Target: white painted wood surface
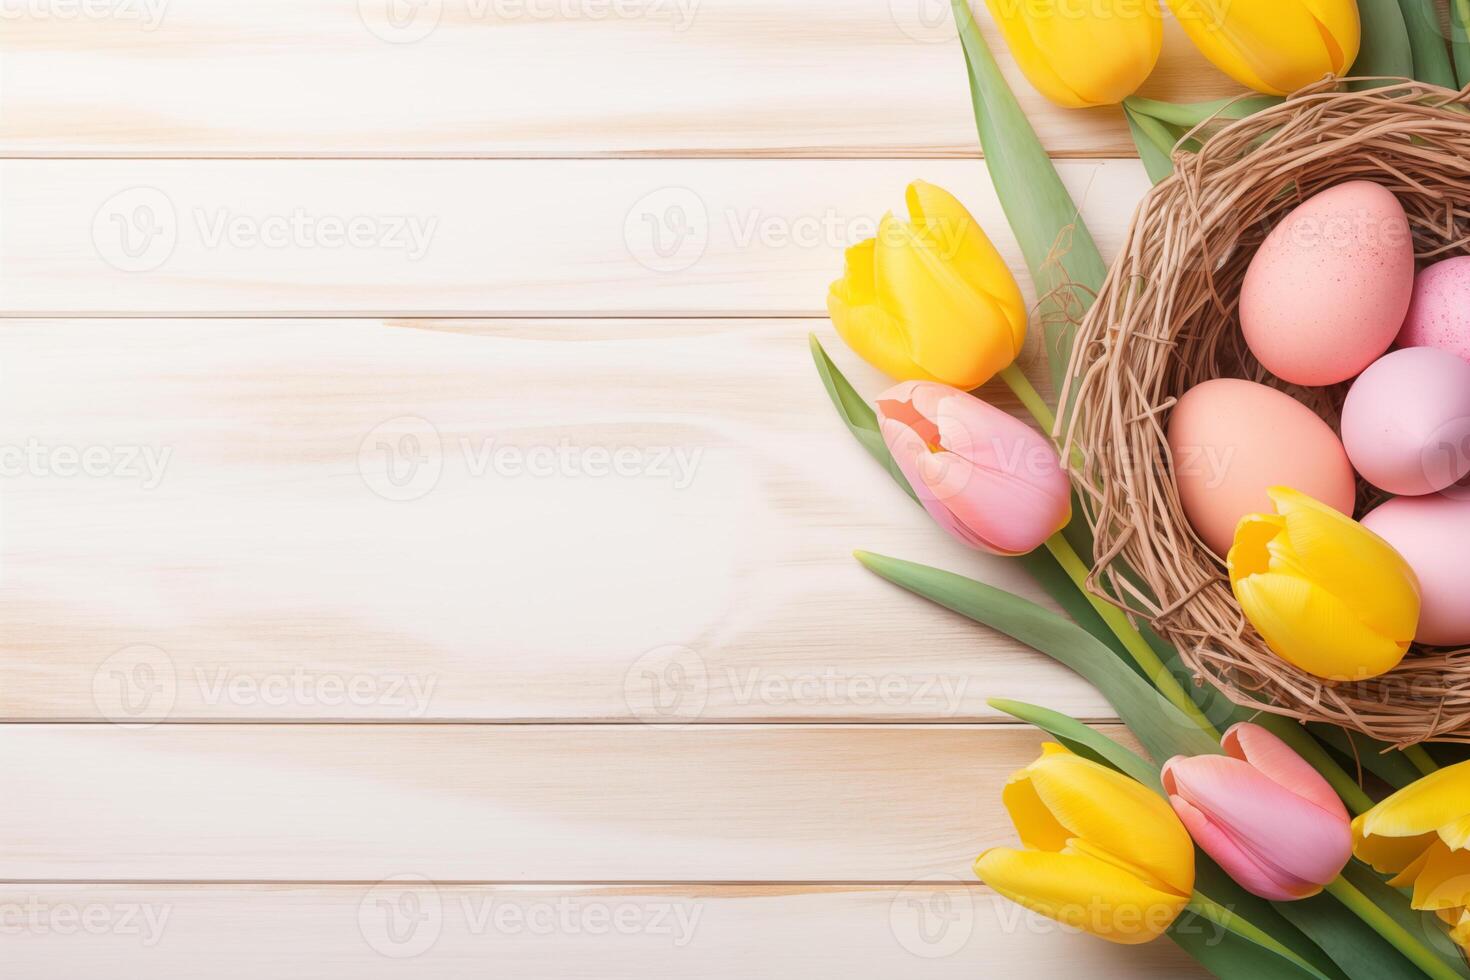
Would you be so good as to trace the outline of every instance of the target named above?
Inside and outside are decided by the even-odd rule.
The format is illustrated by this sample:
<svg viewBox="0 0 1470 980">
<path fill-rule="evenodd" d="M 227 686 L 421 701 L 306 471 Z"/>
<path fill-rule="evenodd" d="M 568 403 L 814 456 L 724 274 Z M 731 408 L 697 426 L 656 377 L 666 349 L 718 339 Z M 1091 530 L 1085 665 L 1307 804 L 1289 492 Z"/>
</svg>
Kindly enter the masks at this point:
<svg viewBox="0 0 1470 980">
<path fill-rule="evenodd" d="M 11 320 L 0 327 L 0 446 L 6 447 L 0 579 L 0 717 L 34 719 L 147 719 L 659 720 L 656 684 L 666 671 L 687 670 L 691 696 L 675 713 L 680 720 L 891 719 L 959 721 L 994 718 L 986 697 L 1039 700 L 1086 718 L 1111 714 L 1092 687 L 1023 647 L 877 581 L 850 557 L 855 546 L 1003 580 L 1016 578 L 1010 562 L 971 553 L 943 537 L 840 427 L 806 356 L 807 331 L 832 332 L 817 320 L 185 320 Z M 135 673 L 151 665 L 164 689 L 152 704 L 129 698 Z M 832 354 L 874 393 L 884 382 L 834 342 Z"/>
<path fill-rule="evenodd" d="M 841 272 L 843 249 L 873 234 L 885 212 L 903 212 L 905 185 L 919 177 L 956 190 L 1016 269 L 1024 268 L 982 162 L 957 160 L 311 161 L 9 160 L 0 165 L 0 312 L 25 314 L 106 313 L 437 316 L 570 315 L 824 316 L 827 285 Z M 1131 212 L 1149 185 L 1137 160 L 1063 161 L 1061 170 L 1087 224 L 1109 256 L 1121 242 Z"/>
<path fill-rule="evenodd" d="M 951 187 L 970 205 L 1029 289 L 978 155 L 953 30 L 926 0 L 258 0 L 30 0 L 5 7 L 0 29 L 0 617 L 0 961 L 5 978 L 424 977 L 1184 977 L 1199 971 L 1170 944 L 1123 950 L 1029 917 L 975 883 L 968 866 L 980 848 L 1014 840 L 998 801 L 1005 775 L 1034 758 L 1041 736 L 997 717 L 986 697 L 1027 699 L 1117 728 L 1097 692 L 1037 654 L 878 582 L 849 557 L 856 546 L 957 569 L 1036 597 L 1014 567 L 945 541 L 854 445 L 828 407 L 804 349 L 813 330 L 865 393 L 887 383 L 841 347 L 822 313 L 843 247 L 864 236 L 916 176 Z M 1069 113 L 1044 103 L 998 47 L 1002 65 L 1108 255 L 1147 184 L 1116 109 Z M 1166 54 L 1146 94 L 1183 101 L 1232 93 L 1169 24 Z M 1022 363 L 1042 374 L 1034 340 Z"/>
<path fill-rule="evenodd" d="M 407 876 L 380 883 L 335 886 L 11 885 L 0 888 L 0 909 L 38 925 L 5 938 L 7 975 L 50 980 L 94 980 L 101 976 L 194 977 L 205 963 L 211 980 L 252 980 L 274 976 L 303 980 L 387 980 L 408 975 L 446 980 L 483 980 L 488 975 L 530 980 L 651 980 L 808 976 L 830 980 L 866 976 L 969 980 L 1009 966 L 1012 976 L 1062 976 L 1084 964 L 1088 980 L 1176 980 L 1182 961 L 1170 944 L 1131 948 L 1107 945 L 1025 912 L 986 891 L 945 876 L 897 886 L 700 885 L 611 887 L 437 885 Z"/>
<path fill-rule="evenodd" d="M 810 156 L 975 155 L 976 150 L 962 58 L 946 0 L 252 0 L 12 0 L 6 11 L 38 8 L 53 15 L 8 17 L 0 34 L 0 148 L 24 154 L 403 156 L 806 155 Z M 1131 155 L 1126 126 L 1117 110 L 1066 111 L 1047 103 L 1005 58 L 1006 74 L 1050 150 L 1062 155 Z M 1144 94 L 1191 102 L 1235 93 L 1233 84 L 1199 55 L 1170 18 L 1165 54 Z M 85 3 L 115 12 L 109 17 L 64 16 Z M 1001 43 L 982 4 L 977 13 L 993 46 Z"/>
</svg>

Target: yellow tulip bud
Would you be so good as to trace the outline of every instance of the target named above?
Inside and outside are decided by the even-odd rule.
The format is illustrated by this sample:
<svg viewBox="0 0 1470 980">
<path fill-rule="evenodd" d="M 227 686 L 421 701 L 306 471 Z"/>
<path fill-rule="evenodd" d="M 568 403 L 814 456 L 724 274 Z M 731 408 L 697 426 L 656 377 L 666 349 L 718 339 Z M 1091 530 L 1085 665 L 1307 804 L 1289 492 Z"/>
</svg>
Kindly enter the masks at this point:
<svg viewBox="0 0 1470 980">
<path fill-rule="evenodd" d="M 1397 875 L 1388 884 L 1398 888 L 1411 888 L 1413 908 L 1436 912 L 1449 927 L 1452 938 L 1463 947 L 1470 947 L 1470 840 L 1470 763 L 1461 763 L 1433 773 L 1400 790 L 1355 819 L 1352 826 L 1355 854 L 1381 873 Z"/>
<path fill-rule="evenodd" d="M 1026 307 L 1019 288 L 1005 263 L 970 213 L 949 192 L 918 180 L 907 187 L 908 222 L 885 215 L 876 236 L 847 250 L 845 275 L 831 285 L 828 301 L 829 314 L 842 338 L 862 357 L 898 381 L 938 381 L 963 389 L 976 388 L 1013 362 L 1026 336 Z"/>
<path fill-rule="evenodd" d="M 1168 803 L 1158 794 L 1123 774 L 1073 754 L 1058 744 L 1046 743 L 1041 758 L 1009 779 L 1002 798 L 1025 849 L 997 848 L 986 851 L 974 862 L 977 876 L 1004 897 L 1038 913 L 1118 944 L 1140 944 L 1158 938 L 1174 921 L 1192 897 L 1195 871 L 1193 842 Z"/>
<path fill-rule="evenodd" d="M 1191 41 L 1209 61 L 1240 83 L 1263 93 L 1285 95 L 1328 74 L 1342 75 L 1356 60 L 1360 42 L 1359 12 L 1355 0 L 1167 0 Z"/>
<path fill-rule="evenodd" d="M 1409 565 L 1387 542 L 1350 518 L 1298 491 L 1278 486 L 1268 491 L 1277 513 L 1248 515 L 1239 523 L 1227 561 L 1232 588 L 1243 611 L 1274 653 L 1310 674 L 1335 681 L 1368 679 L 1392 670 L 1405 655 L 1417 628 L 1421 602 L 1418 580 Z"/>
<path fill-rule="evenodd" d="M 1156 0 L 987 0 L 987 4 L 1019 66 L 1033 86 L 1051 101 L 1063 106 L 1076 108 L 1114 104 L 1134 93 L 1153 71 L 1162 47 L 1162 17 Z"/>
</svg>

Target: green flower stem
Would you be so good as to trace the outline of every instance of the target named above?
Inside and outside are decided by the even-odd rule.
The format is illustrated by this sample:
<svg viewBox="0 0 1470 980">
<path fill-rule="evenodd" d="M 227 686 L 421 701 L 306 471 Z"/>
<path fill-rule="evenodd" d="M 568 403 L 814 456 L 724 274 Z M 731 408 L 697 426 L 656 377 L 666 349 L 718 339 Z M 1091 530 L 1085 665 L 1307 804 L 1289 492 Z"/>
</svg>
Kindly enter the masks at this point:
<svg viewBox="0 0 1470 980">
<path fill-rule="evenodd" d="M 1119 640 L 1148 678 L 1163 696 L 1213 738 L 1219 740 L 1220 733 L 1166 667 L 1152 648 L 1119 608 L 1095 595 L 1087 586 L 1088 569 L 1062 534 L 1058 532 L 1046 541 L 1046 547 Z"/>
<path fill-rule="evenodd" d="M 1056 421 L 1055 414 L 1014 360 L 999 372 L 999 376 L 1019 399 L 1023 405 L 1049 435 L 1055 436 Z"/>
<path fill-rule="evenodd" d="M 1095 595 L 1087 586 L 1089 569 L 1059 531 L 1046 541 L 1045 545 L 1080 591 L 1120 641 L 1133 659 L 1162 694 L 1217 741 L 1220 734 L 1138 631 L 1119 608 Z M 1055 415 L 1014 362 L 998 373 L 1040 425 L 1050 434 L 1056 427 Z M 1080 468 L 1081 454 L 1074 446 L 1072 458 L 1074 468 Z"/>
<path fill-rule="evenodd" d="M 1429 775 L 1437 771 L 1438 767 L 1421 745 L 1411 745 L 1402 750 L 1404 757 L 1423 775 Z"/>
<path fill-rule="evenodd" d="M 1310 975 L 1324 980 L 1328 980 L 1325 974 L 1267 933 L 1227 908 L 1220 905 L 1195 890 L 1187 907 L 1189 911 L 1249 941 L 1282 957 Z"/>
<path fill-rule="evenodd" d="M 1464 980 L 1461 976 L 1422 943 L 1411 933 L 1344 878 L 1340 876 L 1326 886 L 1326 890 L 1379 934 L 1429 977 L 1439 980 Z"/>
<path fill-rule="evenodd" d="M 1013 362 L 1000 371 L 998 376 L 1011 390 L 1046 433 L 1055 440 L 1058 436 L 1056 415 L 1020 368 Z M 1073 445 L 1070 455 L 1071 468 L 1078 473 L 1082 470 L 1083 458 L 1081 451 Z"/>
</svg>

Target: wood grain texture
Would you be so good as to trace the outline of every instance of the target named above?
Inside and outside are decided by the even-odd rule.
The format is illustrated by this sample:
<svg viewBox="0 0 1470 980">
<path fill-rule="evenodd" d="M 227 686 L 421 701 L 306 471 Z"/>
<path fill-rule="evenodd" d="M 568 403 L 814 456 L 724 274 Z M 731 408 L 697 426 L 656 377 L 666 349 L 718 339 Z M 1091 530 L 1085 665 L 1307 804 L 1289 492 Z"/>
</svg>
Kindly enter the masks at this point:
<svg viewBox="0 0 1470 980">
<path fill-rule="evenodd" d="M 842 429 L 805 351 L 808 329 L 834 340 L 828 323 L 796 320 L 647 321 L 11 320 L 0 325 L 0 573 L 0 718 L 92 720 L 602 720 L 691 722 L 806 719 L 962 721 L 995 718 L 988 696 L 1037 701 L 1086 718 L 1113 714 L 1093 688 L 1038 653 L 877 580 L 850 557 L 857 547 L 951 568 L 1042 599 L 1015 563 L 967 551 L 944 536 Z M 835 342 L 831 353 L 871 395 L 888 383 Z"/>
<path fill-rule="evenodd" d="M 828 284 L 842 272 L 844 248 L 872 235 L 886 211 L 903 211 L 906 183 L 920 177 L 952 189 L 971 209 L 1015 270 L 1023 265 L 983 166 L 975 161 L 10 161 L 0 162 L 0 314 L 76 313 L 431 315 L 824 315 Z M 1063 161 L 1060 172 L 1107 256 L 1119 246 L 1133 209 L 1150 186 L 1138 160 Z"/>
<path fill-rule="evenodd" d="M 5 916 L 6 975 L 14 980 L 96 980 L 101 976 L 146 976 L 160 980 L 254 980 L 267 975 L 302 980 L 387 980 L 409 974 L 429 980 L 482 980 L 488 974 L 527 980 L 739 980 L 759 976 L 848 980 L 863 977 L 969 980 L 978 976 L 1059 977 L 1085 963 L 1088 980 L 1176 980 L 1204 975 L 1178 948 L 1166 940 L 1144 947 L 1116 947 L 1023 912 L 986 890 L 941 877 L 902 888 L 871 886 L 476 887 L 400 879 L 369 886 L 12 885 L 0 887 L 0 912 Z"/>
<path fill-rule="evenodd" d="M 976 155 L 977 145 L 949 3 L 936 0 L 424 0 L 116 0 L 110 3 L 66 4 L 68 10 L 101 8 L 108 16 L 62 15 L 63 4 L 18 4 L 0 36 L 0 150 L 7 154 L 408 156 L 795 155 L 831 156 Z M 1010 81 L 1048 148 L 1057 155 L 1134 155 L 1121 111 L 1114 107 L 1080 111 L 1054 107 L 1025 82 L 980 3 L 977 13 Z M 1143 93 L 1177 102 L 1234 95 L 1240 88 L 1202 59 L 1170 17 L 1163 57 Z"/>
<path fill-rule="evenodd" d="M 681 730 L 662 726 L 162 725 L 146 729 L 48 724 L 0 726 L 0 776 L 11 800 L 0 812 L 0 879 L 28 881 L 289 881 L 374 882 L 401 873 L 469 883 L 852 882 L 904 884 L 933 875 L 964 876 L 981 850 L 1016 840 L 999 792 L 1007 776 L 1037 757 L 1042 737 L 1032 729 L 1006 726 L 701 726 Z"/>
</svg>

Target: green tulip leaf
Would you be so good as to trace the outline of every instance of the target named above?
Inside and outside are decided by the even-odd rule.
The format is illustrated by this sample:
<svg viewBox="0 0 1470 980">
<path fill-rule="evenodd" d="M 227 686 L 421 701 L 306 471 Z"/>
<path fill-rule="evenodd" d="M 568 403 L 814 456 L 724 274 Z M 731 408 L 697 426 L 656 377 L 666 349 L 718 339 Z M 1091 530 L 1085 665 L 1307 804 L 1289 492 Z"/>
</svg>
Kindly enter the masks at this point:
<svg viewBox="0 0 1470 980">
<path fill-rule="evenodd" d="M 1445 37 L 1441 28 L 1437 4 L 1432 0 L 1398 0 L 1410 44 L 1413 67 L 1413 77 L 1421 81 L 1451 89 L 1458 89 Z"/>
<path fill-rule="evenodd" d="M 882 437 L 875 412 L 851 385 L 825 352 L 815 334 L 809 334 L 809 343 L 811 354 L 819 374 L 833 404 L 842 420 L 861 445 L 883 466 L 898 485 L 917 502 L 918 498 L 892 457 Z"/>
<path fill-rule="evenodd" d="M 1157 184 L 1172 174 L 1174 170 L 1172 155 L 1177 139 L 1162 122 L 1154 117 L 1137 112 L 1124 101 L 1124 114 L 1141 161 L 1151 182 Z"/>
<path fill-rule="evenodd" d="M 1414 77 L 1413 51 L 1403 13 L 1398 0 L 1357 0 L 1361 24 L 1361 42 L 1359 54 L 1351 69 L 1351 74 L 1356 76 L 1398 78 Z M 1387 83 L 1382 81 L 1356 82 L 1358 88 L 1376 87 Z"/>
<path fill-rule="evenodd" d="M 951 0 L 965 56 L 979 139 L 987 168 L 1010 227 L 1020 247 L 1040 301 L 1038 313 L 1045 335 L 1046 351 L 1055 392 L 1063 391 L 1077 325 L 1107 276 L 1107 266 L 1051 160 L 1002 75 L 975 22 L 967 0 Z M 1062 406 L 1058 414 L 1066 418 L 1068 406 Z"/>
<path fill-rule="evenodd" d="M 914 593 L 1008 635 L 1064 664 L 1095 685 L 1155 760 L 1162 761 L 1176 754 L 1196 755 L 1221 752 L 1217 743 L 1089 631 L 1026 599 L 957 574 L 880 555 L 858 552 L 855 557 L 874 573 Z"/>
<path fill-rule="evenodd" d="M 1346 760 L 1349 766 L 1360 765 L 1395 788 L 1402 788 L 1419 779 L 1423 775 L 1401 752 L 1382 742 L 1356 732 L 1350 732 L 1332 725 L 1312 724 L 1307 727 L 1313 735 Z"/>
<path fill-rule="evenodd" d="M 1114 769 L 1148 786 L 1162 795 L 1162 785 L 1159 778 L 1159 768 L 1124 746 L 1089 726 L 1066 715 L 1041 707 L 1021 702 L 1004 699 L 990 699 L 986 702 L 993 708 L 1053 735 L 1071 751 Z"/>
<path fill-rule="evenodd" d="M 1452 87 L 1461 88 L 1470 84 L 1470 0 L 1449 0 L 1451 37 L 1457 85 Z"/>
</svg>

